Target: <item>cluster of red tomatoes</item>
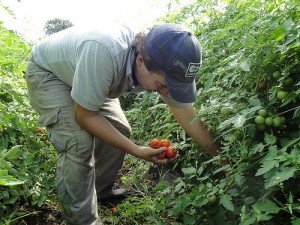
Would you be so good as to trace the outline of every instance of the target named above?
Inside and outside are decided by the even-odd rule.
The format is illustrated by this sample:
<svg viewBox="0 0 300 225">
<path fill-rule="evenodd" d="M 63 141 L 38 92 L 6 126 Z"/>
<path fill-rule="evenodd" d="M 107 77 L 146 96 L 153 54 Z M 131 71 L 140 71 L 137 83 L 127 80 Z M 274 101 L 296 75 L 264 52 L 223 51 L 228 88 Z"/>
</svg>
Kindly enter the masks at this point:
<svg viewBox="0 0 300 225">
<path fill-rule="evenodd" d="M 45 141 L 48 140 L 47 136 L 45 134 L 45 130 L 41 128 L 38 128 L 34 131 L 38 134 L 41 135 L 39 140 L 41 141 Z"/>
<path fill-rule="evenodd" d="M 166 150 L 162 153 L 157 156 L 158 159 L 173 158 L 177 155 L 177 151 L 175 147 L 171 145 L 170 141 L 166 139 L 161 140 L 157 139 L 153 139 L 150 143 L 150 147 L 156 149 L 163 147 L 166 147 Z"/>
</svg>

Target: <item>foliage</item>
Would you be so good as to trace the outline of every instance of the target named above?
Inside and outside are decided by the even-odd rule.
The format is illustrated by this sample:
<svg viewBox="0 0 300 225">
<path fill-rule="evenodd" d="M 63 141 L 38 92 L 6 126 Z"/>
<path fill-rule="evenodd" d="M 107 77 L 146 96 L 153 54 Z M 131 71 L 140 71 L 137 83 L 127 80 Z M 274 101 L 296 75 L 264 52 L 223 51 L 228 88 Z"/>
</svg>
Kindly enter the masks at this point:
<svg viewBox="0 0 300 225">
<path fill-rule="evenodd" d="M 123 184 L 129 186 L 136 191 L 135 195 L 119 205 L 117 213 L 112 215 L 104 210 L 104 222 L 116 224 L 238 224 L 242 225 L 259 224 L 287 224 L 298 225 L 300 221 L 299 183 L 300 157 L 300 75 L 299 57 L 300 47 L 300 9 L 299 2 L 295 0 L 278 0 L 274 1 L 256 0 L 249 1 L 243 0 L 209 1 L 195 0 L 193 4 L 185 6 L 175 11 L 176 1 L 170 5 L 170 14 L 161 19 L 170 22 L 182 23 L 192 28 L 202 44 L 203 54 L 203 66 L 197 79 L 198 97 L 194 105 L 198 112 L 198 117 L 208 125 L 221 145 L 221 155 L 211 158 L 182 131 L 161 99 L 155 94 L 124 95 L 120 100 L 133 129 L 133 140 L 142 145 L 148 145 L 151 139 L 155 138 L 172 140 L 179 150 L 181 157 L 169 167 L 182 175 L 172 183 L 160 182 L 155 184 L 145 178 L 149 164 L 129 157 L 130 165 L 128 176 L 121 179 Z M 40 141 L 42 134 L 36 132 L 36 115 L 29 105 L 22 73 L 25 67 L 30 48 L 22 39 L 0 26 L 0 134 L 0 223 L 10 224 L 24 215 L 14 206 L 41 206 L 51 199 L 55 185 L 54 172 L 56 156 L 48 142 Z M 226 158 L 231 164 L 223 166 L 219 164 L 220 158 Z M 258 115 L 262 117 L 259 123 L 255 119 Z M 275 125 L 275 118 L 280 122 Z"/>
<path fill-rule="evenodd" d="M 148 100 L 154 100 L 153 105 L 144 99 L 144 95 L 139 95 L 135 98 L 133 107 L 127 111 L 127 115 L 132 124 L 141 124 L 133 128 L 133 137 L 143 144 L 148 144 L 150 139 L 166 137 L 176 143 L 180 148 L 182 157 L 173 165 L 175 170 L 182 172 L 183 176 L 157 193 L 165 193 L 159 203 L 149 203 L 154 208 L 162 204 L 167 206 L 156 213 L 166 214 L 182 224 L 299 224 L 300 218 L 299 186 L 300 158 L 300 107 L 299 103 L 300 89 L 300 65 L 299 61 L 300 51 L 300 3 L 294 0 L 285 0 L 270 1 L 258 0 L 248 1 L 244 0 L 218 1 L 203 1 L 199 0 L 176 11 L 171 11 L 162 21 L 181 23 L 192 28 L 202 44 L 204 62 L 197 81 L 199 92 L 195 107 L 198 111 L 198 116 L 213 130 L 217 141 L 221 143 L 221 155 L 211 159 L 186 136 L 179 131 L 176 123 L 165 107 L 155 97 L 147 96 Z M 256 124 L 255 119 L 263 108 L 267 113 L 264 117 L 273 122 L 276 117 L 280 118 L 279 125 Z M 221 157 L 230 161 L 230 166 L 222 166 L 217 163 Z M 278 92 L 286 92 L 285 96 Z"/>
<path fill-rule="evenodd" d="M 63 30 L 73 26 L 73 23 L 71 21 L 64 19 L 59 18 L 55 18 L 50 20 L 48 20 L 45 24 L 44 26 L 44 30 L 47 35 L 52 35 L 50 34 L 56 33 Z"/>
<path fill-rule="evenodd" d="M 44 204 L 49 200 L 55 186 L 54 172 L 56 155 L 48 143 L 40 142 L 41 134 L 36 133 L 37 123 L 36 125 L 37 117 L 29 105 L 25 82 L 23 74 L 29 54 L 30 46 L 13 33 L 5 29 L 0 24 L 0 110 L 0 193 L 0 224 L 4 223 L 9 224 L 17 218 L 22 218 L 24 213 L 18 211 L 19 206 L 40 206 Z"/>
</svg>

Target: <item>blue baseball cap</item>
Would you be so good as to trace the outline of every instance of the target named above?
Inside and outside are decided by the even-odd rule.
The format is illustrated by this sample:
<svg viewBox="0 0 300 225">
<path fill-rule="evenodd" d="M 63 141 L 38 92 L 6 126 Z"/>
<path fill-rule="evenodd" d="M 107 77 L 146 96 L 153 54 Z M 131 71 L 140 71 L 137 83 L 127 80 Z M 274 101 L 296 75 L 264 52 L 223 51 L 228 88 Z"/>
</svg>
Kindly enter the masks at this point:
<svg viewBox="0 0 300 225">
<path fill-rule="evenodd" d="M 196 101 L 196 90 L 195 77 L 198 73 L 201 65 L 201 47 L 199 42 L 195 36 L 188 30 L 180 25 L 167 23 L 157 25 L 152 28 L 146 37 L 145 41 L 148 53 L 153 61 L 162 68 L 166 82 L 166 85 L 171 96 L 176 101 L 184 103 L 190 103 Z"/>
</svg>

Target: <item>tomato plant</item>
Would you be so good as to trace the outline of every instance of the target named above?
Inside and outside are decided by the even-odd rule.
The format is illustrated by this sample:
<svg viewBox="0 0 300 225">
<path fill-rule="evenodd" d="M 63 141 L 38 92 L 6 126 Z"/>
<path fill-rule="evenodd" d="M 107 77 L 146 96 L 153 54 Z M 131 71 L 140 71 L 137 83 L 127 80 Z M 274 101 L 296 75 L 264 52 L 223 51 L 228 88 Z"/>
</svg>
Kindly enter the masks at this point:
<svg viewBox="0 0 300 225">
<path fill-rule="evenodd" d="M 203 45 L 203 61 L 200 75 L 195 77 L 198 90 L 197 102 L 193 103 L 198 113 L 196 117 L 206 123 L 214 135 L 216 141 L 221 143 L 221 152 L 229 161 L 231 170 L 218 164 L 220 157 L 210 158 L 201 147 L 192 142 L 189 136 L 179 130 L 174 120 L 162 103 L 154 97 L 155 104 L 145 103 L 140 95 L 136 102 L 135 108 L 144 108 L 145 120 L 137 118 L 142 114 L 132 108 L 128 114 L 132 121 L 139 121 L 148 131 L 134 130 L 134 138 L 155 135 L 171 138 L 180 144 L 178 146 L 182 155 L 173 169 L 182 173 L 182 177 L 172 185 L 162 190 L 163 194 L 170 193 L 161 201 L 168 202 L 169 208 L 167 215 L 174 217 L 179 224 L 221 224 L 225 221 L 229 224 L 295 224 L 299 217 L 297 197 L 300 193 L 291 187 L 299 181 L 299 129 L 300 117 L 299 98 L 300 94 L 299 39 L 299 4 L 296 0 L 280 1 L 221 1 L 224 6 L 220 11 L 212 1 L 200 1 L 185 6 L 176 12 L 171 11 L 169 16 L 163 17 L 163 21 L 187 24 L 193 31 Z M 213 206 L 210 203 L 210 196 L 215 196 L 217 200 Z M 205 22 L 202 17 L 208 18 Z M 142 141 L 147 142 L 146 138 Z"/>
</svg>

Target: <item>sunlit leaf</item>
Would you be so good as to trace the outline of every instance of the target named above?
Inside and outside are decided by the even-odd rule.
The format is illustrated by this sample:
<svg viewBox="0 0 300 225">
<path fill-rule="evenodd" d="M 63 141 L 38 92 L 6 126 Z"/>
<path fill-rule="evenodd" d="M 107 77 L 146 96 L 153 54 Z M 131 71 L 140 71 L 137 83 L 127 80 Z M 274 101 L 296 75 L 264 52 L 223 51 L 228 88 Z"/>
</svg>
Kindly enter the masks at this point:
<svg viewBox="0 0 300 225">
<path fill-rule="evenodd" d="M 232 197 L 230 195 L 224 194 L 225 195 L 221 195 L 220 200 L 221 205 L 222 205 L 227 209 L 231 211 L 235 210 L 234 209 L 234 206 L 232 202 Z"/>
<path fill-rule="evenodd" d="M 240 65 L 240 66 L 242 69 L 243 70 L 247 72 L 251 71 L 250 70 L 250 67 L 248 62 L 247 61 L 243 61 Z"/>
<path fill-rule="evenodd" d="M 234 127 L 238 128 L 243 126 L 246 120 L 245 116 L 243 115 L 239 115 L 236 119 L 235 124 L 234 122 Z"/>
</svg>

